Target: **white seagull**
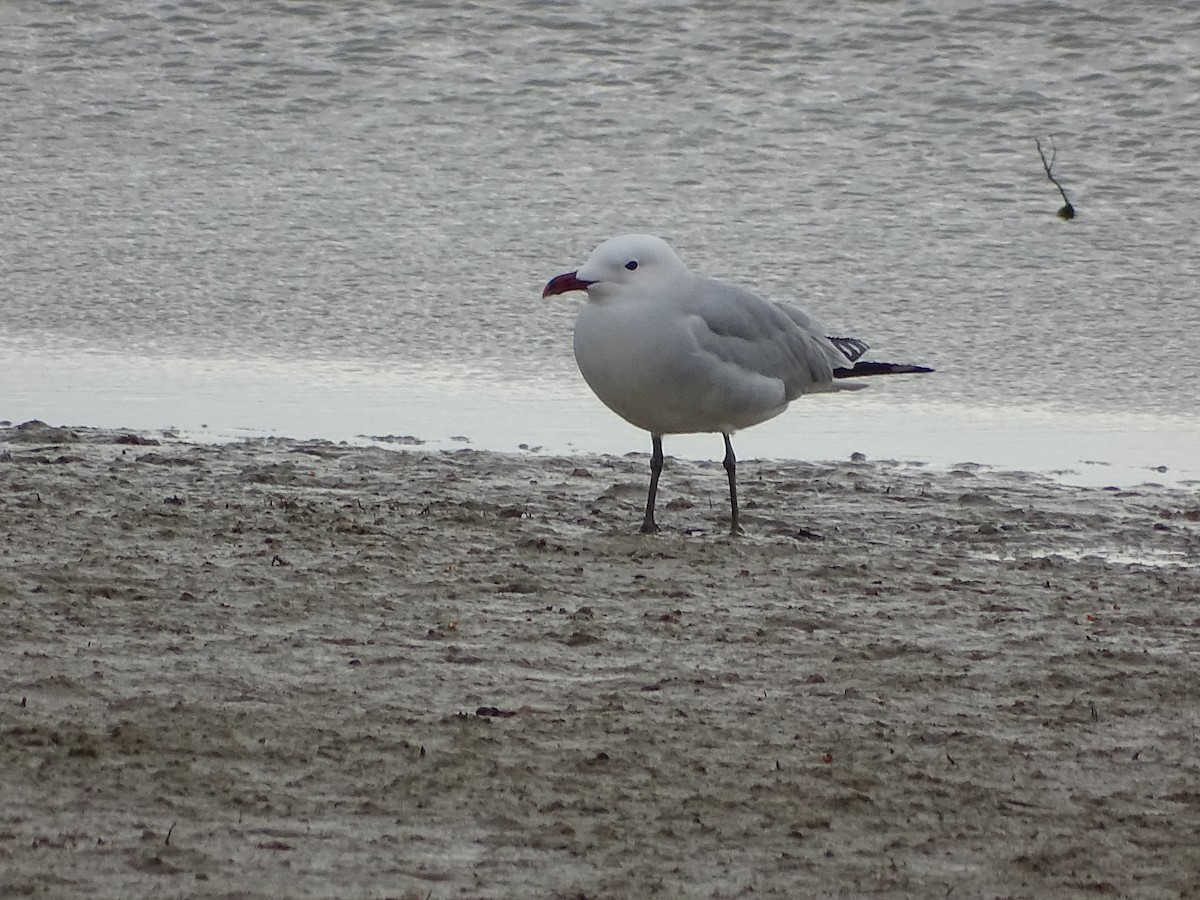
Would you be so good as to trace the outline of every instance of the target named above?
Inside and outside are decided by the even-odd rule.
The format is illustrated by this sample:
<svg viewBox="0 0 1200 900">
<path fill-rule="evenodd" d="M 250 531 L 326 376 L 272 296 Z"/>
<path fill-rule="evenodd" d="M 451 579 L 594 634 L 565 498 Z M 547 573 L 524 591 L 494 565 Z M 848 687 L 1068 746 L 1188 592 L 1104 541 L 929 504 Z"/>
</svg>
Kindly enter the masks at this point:
<svg viewBox="0 0 1200 900">
<path fill-rule="evenodd" d="M 574 327 L 574 353 L 584 379 L 603 403 L 631 424 L 650 432 L 652 440 L 651 474 L 642 533 L 656 533 L 655 502 L 663 462 L 662 437 L 667 434 L 720 432 L 724 439 L 731 508 L 731 532 L 740 533 L 736 483 L 736 460 L 729 435 L 779 415 L 801 395 L 838 389 L 835 379 L 884 374 L 931 372 L 920 366 L 859 361 L 868 344 L 854 338 L 828 337 L 825 329 L 804 312 L 791 306 L 766 300 L 738 287 L 693 274 L 666 241 L 652 235 L 630 234 L 609 239 L 594 250 L 582 268 L 553 277 L 543 290 L 543 298 L 580 289 L 588 294 Z"/>
</svg>

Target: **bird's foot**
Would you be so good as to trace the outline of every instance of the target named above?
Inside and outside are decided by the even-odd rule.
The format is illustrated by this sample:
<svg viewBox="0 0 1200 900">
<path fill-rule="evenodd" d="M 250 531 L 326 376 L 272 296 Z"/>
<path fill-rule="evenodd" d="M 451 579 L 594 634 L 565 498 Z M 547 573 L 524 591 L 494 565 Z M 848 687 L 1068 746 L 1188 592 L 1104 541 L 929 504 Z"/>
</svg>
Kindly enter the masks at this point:
<svg viewBox="0 0 1200 900">
<path fill-rule="evenodd" d="M 660 529 L 652 518 L 646 518 L 641 526 L 640 533 L 645 534 L 655 534 L 659 533 Z"/>
</svg>

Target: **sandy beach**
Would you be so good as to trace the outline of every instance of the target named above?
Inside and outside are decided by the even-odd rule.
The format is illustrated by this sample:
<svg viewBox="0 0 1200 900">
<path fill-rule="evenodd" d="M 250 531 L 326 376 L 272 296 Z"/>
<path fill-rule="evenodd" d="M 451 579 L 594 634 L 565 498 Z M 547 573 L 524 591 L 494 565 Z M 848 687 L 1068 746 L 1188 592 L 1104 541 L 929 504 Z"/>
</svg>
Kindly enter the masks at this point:
<svg viewBox="0 0 1200 900">
<path fill-rule="evenodd" d="M 669 458 L 660 496 L 660 536 L 638 536 L 647 456 L 573 458 L 271 439 L 202 446 L 163 435 L 30 424 L 0 428 L 0 771 L 0 897 L 406 898 L 1200 897 L 1200 497 L 1194 487 L 1078 488 L 1026 473 L 867 460 L 820 463 L 742 460 L 740 470 L 745 536 L 729 537 L 723 469 Z"/>
</svg>

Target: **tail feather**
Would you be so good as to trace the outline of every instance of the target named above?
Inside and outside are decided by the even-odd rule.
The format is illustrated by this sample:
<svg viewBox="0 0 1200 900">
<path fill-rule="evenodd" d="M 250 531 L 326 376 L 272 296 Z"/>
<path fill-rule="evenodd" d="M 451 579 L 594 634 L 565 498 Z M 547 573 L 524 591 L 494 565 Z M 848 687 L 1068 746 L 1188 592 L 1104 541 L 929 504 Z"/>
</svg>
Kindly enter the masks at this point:
<svg viewBox="0 0 1200 900">
<path fill-rule="evenodd" d="M 890 374 L 907 374 L 930 373 L 935 371 L 931 368 L 908 364 L 903 364 L 880 362 L 862 361 L 849 368 L 841 367 L 835 368 L 833 372 L 834 378 L 852 378 Z"/>
</svg>

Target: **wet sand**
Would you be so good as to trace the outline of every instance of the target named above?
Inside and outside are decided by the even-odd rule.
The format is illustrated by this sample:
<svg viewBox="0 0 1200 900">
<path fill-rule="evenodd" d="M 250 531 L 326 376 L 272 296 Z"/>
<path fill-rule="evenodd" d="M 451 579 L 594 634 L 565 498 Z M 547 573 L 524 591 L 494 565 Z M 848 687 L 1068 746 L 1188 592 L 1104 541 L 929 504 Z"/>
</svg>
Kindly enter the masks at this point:
<svg viewBox="0 0 1200 900">
<path fill-rule="evenodd" d="M 0 431 L 0 897 L 730 898 L 735 897 L 1200 897 L 1200 495 L 1192 488 L 1071 488 L 1041 476 L 963 466 L 939 473 L 906 463 L 741 461 L 745 536 L 730 538 L 722 467 L 669 459 L 660 497 L 661 536 L 638 536 L 647 457 L 554 457 L 278 440 L 200 446 L 159 435 L 31 425 Z"/>
</svg>

